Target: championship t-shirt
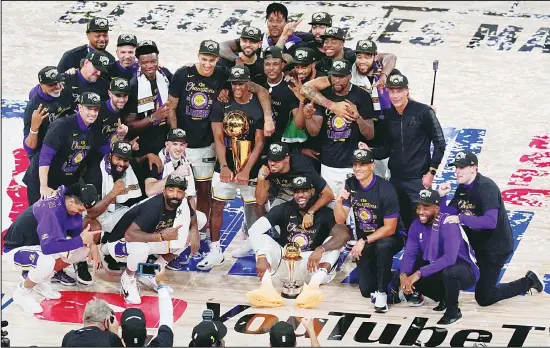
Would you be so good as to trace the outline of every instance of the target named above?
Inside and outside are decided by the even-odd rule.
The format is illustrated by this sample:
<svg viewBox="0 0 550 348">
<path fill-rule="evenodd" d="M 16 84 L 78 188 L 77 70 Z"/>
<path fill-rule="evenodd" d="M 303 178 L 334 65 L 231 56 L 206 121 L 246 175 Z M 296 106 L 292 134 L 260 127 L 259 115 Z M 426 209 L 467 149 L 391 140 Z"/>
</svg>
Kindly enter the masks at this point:
<svg viewBox="0 0 550 348">
<path fill-rule="evenodd" d="M 65 81 L 64 92 L 72 94 L 72 102 L 71 106 L 73 111 L 77 109 L 78 100 L 80 95 L 85 92 L 93 92 L 99 95 L 102 101 L 106 101 L 108 98 L 109 83 L 106 79 L 98 78 L 96 82 L 88 82 L 82 75 L 80 70 L 77 70 L 75 74 L 66 74 Z"/>
<path fill-rule="evenodd" d="M 315 189 L 315 193 L 318 194 L 326 187 L 327 183 L 315 170 L 312 165 L 310 160 L 303 155 L 299 154 L 290 154 L 290 170 L 286 173 L 271 173 L 266 179 L 270 181 L 271 185 L 274 189 L 275 194 L 279 195 L 284 194 L 291 196 L 293 195 L 292 180 L 297 177 L 304 176 L 308 177 L 311 181 Z"/>
</svg>

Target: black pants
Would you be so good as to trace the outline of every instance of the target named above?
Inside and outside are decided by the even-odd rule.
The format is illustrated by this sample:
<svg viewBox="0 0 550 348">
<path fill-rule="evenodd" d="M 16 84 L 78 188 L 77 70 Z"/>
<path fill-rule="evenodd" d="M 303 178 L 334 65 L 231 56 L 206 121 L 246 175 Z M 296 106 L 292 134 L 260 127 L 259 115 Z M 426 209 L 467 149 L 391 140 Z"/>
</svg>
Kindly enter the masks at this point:
<svg viewBox="0 0 550 348">
<path fill-rule="evenodd" d="M 458 304 L 459 291 L 467 289 L 471 287 L 475 284 L 475 278 L 470 266 L 464 262 L 459 261 L 454 265 L 450 266 L 435 274 L 425 277 L 420 278 L 414 285 L 417 291 L 435 301 L 439 302 L 445 298 L 447 306 L 445 315 L 449 316 L 453 316 L 457 315 L 459 309 Z M 418 260 L 414 269 L 417 270 L 422 266 L 428 263 L 423 260 Z"/>
<path fill-rule="evenodd" d="M 498 279 L 505 262 L 510 254 L 502 255 L 477 255 L 477 263 L 480 269 L 480 277 L 477 283 L 475 291 L 475 298 L 480 306 L 488 306 L 500 301 L 506 299 L 525 293 L 529 290 L 532 284 L 528 278 L 524 277 L 509 283 L 501 283 L 497 285 Z"/>
<path fill-rule="evenodd" d="M 416 218 L 416 204 L 414 203 L 419 197 L 419 193 L 424 187 L 422 183 L 422 179 L 411 179 L 405 180 L 394 178 L 390 178 L 390 180 L 397 192 L 400 209 L 400 215 L 407 231 L 412 223 Z"/>
<path fill-rule="evenodd" d="M 391 236 L 382 238 L 370 244 L 366 244 L 362 252 L 362 256 L 358 259 L 357 264 L 359 282 L 359 286 L 362 296 L 369 297 L 371 293 L 377 291 L 386 293 L 388 286 L 392 279 L 392 275 L 391 271 L 393 260 L 393 256 L 399 252 L 403 247 L 405 238 L 397 233 Z"/>
</svg>

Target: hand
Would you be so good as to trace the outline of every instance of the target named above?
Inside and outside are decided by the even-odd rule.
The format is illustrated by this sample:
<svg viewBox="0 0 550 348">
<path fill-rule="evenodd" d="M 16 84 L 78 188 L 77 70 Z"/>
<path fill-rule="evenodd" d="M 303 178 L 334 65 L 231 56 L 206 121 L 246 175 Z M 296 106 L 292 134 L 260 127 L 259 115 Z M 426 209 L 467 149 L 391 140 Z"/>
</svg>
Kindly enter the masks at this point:
<svg viewBox="0 0 550 348">
<path fill-rule="evenodd" d="M 198 232 L 199 231 L 194 232 L 190 231 L 186 243 L 186 247 L 190 245 L 191 247 L 190 256 L 196 255 L 200 248 L 200 236 Z"/>
<path fill-rule="evenodd" d="M 168 103 L 165 103 L 159 107 L 153 114 L 153 119 L 156 121 L 160 121 L 166 119 L 169 115 L 169 107 Z"/>
<path fill-rule="evenodd" d="M 420 278 L 420 277 L 416 271 L 415 273 L 414 273 L 408 277 L 408 279 L 406 283 L 406 289 L 408 293 L 412 293 L 415 289 L 414 283 L 416 283 Z"/>
<path fill-rule="evenodd" d="M 190 174 L 190 170 L 189 165 L 185 164 L 181 164 L 183 165 L 180 165 L 176 168 L 175 173 L 180 174 L 178 175 L 189 176 Z"/>
<path fill-rule="evenodd" d="M 123 194 L 127 192 L 126 189 L 125 183 L 123 179 L 118 179 L 114 184 L 114 185 L 111 191 L 112 192 L 117 196 Z"/>
<path fill-rule="evenodd" d="M 149 165 L 149 170 L 153 171 L 153 164 L 154 166 L 155 164 L 159 171 L 163 171 L 163 169 L 164 167 L 162 162 L 158 155 L 151 153 L 150 153 L 146 155 Z"/>
<path fill-rule="evenodd" d="M 369 146 L 365 143 L 363 142 L 359 142 L 358 145 L 358 149 L 366 150 L 370 151 L 371 150 Z"/>
<path fill-rule="evenodd" d="M 444 219 L 444 224 L 460 224 L 460 221 L 459 216 L 455 215 L 450 215 L 452 216 L 447 216 L 445 220 Z"/>
<path fill-rule="evenodd" d="M 306 330 L 310 337 L 315 337 L 316 335 L 316 333 L 314 329 L 314 322 L 312 318 L 305 318 L 305 317 L 301 319 L 301 322 Z"/>
<path fill-rule="evenodd" d="M 91 231 L 90 230 L 91 226 L 89 223 L 87 226 L 80 234 L 81 237 L 83 242 L 83 245 L 87 245 L 91 243 L 93 243 L 94 240 L 93 239 L 95 235 L 100 233 L 102 232 L 101 230 Z"/>
<path fill-rule="evenodd" d="M 160 231 L 161 236 L 164 241 L 173 240 L 177 240 L 178 238 L 178 232 L 182 225 L 178 225 L 178 226 L 166 228 Z"/>
<path fill-rule="evenodd" d="M 354 120 L 351 112 L 348 108 L 348 103 L 344 101 L 342 101 L 333 103 L 329 110 L 336 115 L 345 118 L 346 120 L 350 119 Z"/>
<path fill-rule="evenodd" d="M 131 141 L 128 143 L 131 145 L 132 149 L 132 151 L 139 151 L 139 146 L 138 139 L 139 141 L 139 136 L 136 137 Z"/>
<path fill-rule="evenodd" d="M 422 182 L 423 186 L 427 189 L 430 189 L 432 186 L 434 178 L 434 175 L 428 172 L 429 173 L 424 174 L 422 178 Z"/>
<path fill-rule="evenodd" d="M 237 58 L 236 58 L 234 62 L 235 62 L 235 66 L 239 65 L 240 66 L 244 66 L 244 63 L 240 56 Z"/>
<path fill-rule="evenodd" d="M 359 239 L 353 247 L 350 253 L 353 256 L 358 259 L 362 256 L 362 252 L 364 248 L 366 243 L 364 239 Z"/>
<path fill-rule="evenodd" d="M 220 170 L 220 178 L 221 182 L 225 183 L 229 183 L 233 181 L 234 173 L 226 166 Z"/>
<path fill-rule="evenodd" d="M 313 253 L 311 253 L 308 259 L 307 264 L 307 271 L 310 272 L 314 272 L 318 270 L 318 266 L 321 259 L 324 253 L 322 248 L 319 247 L 315 249 Z"/>
<path fill-rule="evenodd" d="M 258 175 L 258 177 L 262 176 L 264 179 L 268 177 L 271 173 L 269 167 L 267 165 L 263 165 L 260 169 Z"/>
<path fill-rule="evenodd" d="M 244 168 L 235 176 L 234 180 L 237 185 L 248 185 L 249 180 L 250 176 L 250 171 Z"/>
<path fill-rule="evenodd" d="M 101 263 L 101 259 L 99 250 L 98 246 L 94 243 L 92 241 L 89 246 L 89 252 L 88 259 L 92 264 L 93 266 L 92 269 L 94 273 L 98 268 Z"/>
<path fill-rule="evenodd" d="M 318 157 L 316 157 L 320 155 L 320 153 L 315 151 L 311 149 L 301 149 L 301 154 L 308 156 L 312 158 L 318 159 Z"/>
<path fill-rule="evenodd" d="M 439 184 L 438 192 L 442 198 L 443 197 L 445 196 L 450 192 L 451 188 L 451 185 L 448 183 L 444 183 L 440 185 Z"/>
<path fill-rule="evenodd" d="M 349 199 L 350 195 L 350 191 L 349 193 L 344 187 L 339 193 L 337 197 L 337 200 L 342 201 Z"/>
<path fill-rule="evenodd" d="M 34 131 L 38 131 L 41 125 L 43 120 L 48 117 L 47 113 L 48 109 L 42 106 L 44 105 L 40 104 L 37 109 L 33 111 L 31 118 L 31 125 L 30 130 L 34 132 Z"/>
<path fill-rule="evenodd" d="M 114 319 L 113 323 L 109 322 L 108 327 L 109 325 L 108 329 L 109 331 L 117 335 L 119 334 L 119 323 L 116 318 L 117 317 L 113 316 Z"/>
<path fill-rule="evenodd" d="M 301 101 L 305 97 L 301 94 L 300 90 L 302 87 L 302 83 L 301 81 L 293 70 L 294 73 L 289 76 L 288 77 L 288 81 L 287 79 L 289 89 L 294 93 L 295 97 Z"/>
<path fill-rule="evenodd" d="M 313 222 L 314 218 L 312 215 L 306 214 L 303 217 L 302 223 L 301 226 L 302 229 L 306 229 L 312 226 L 313 226 Z"/>
<path fill-rule="evenodd" d="M 155 280 L 157 284 L 157 285 L 161 285 L 165 284 L 166 273 L 165 268 L 166 267 L 161 267 L 161 270 L 155 270 Z"/>
<path fill-rule="evenodd" d="M 275 124 L 271 116 L 271 114 L 269 118 L 267 118 L 264 116 L 264 136 L 268 137 L 270 136 L 274 133 L 275 129 Z"/>
<path fill-rule="evenodd" d="M 352 113 L 354 121 L 356 121 L 359 117 L 360 116 L 358 110 L 357 106 L 350 101 L 348 100 L 345 101 L 349 104 L 348 105 L 347 108 L 350 113 Z"/>
<path fill-rule="evenodd" d="M 219 93 L 217 99 L 219 102 L 224 103 L 228 103 L 229 101 L 229 90 L 227 89 L 221 89 Z"/>
<path fill-rule="evenodd" d="M 117 136 L 118 139 L 120 140 L 124 139 L 128 132 L 128 126 L 121 123 L 120 117 L 118 120 L 118 124 L 116 132 Z"/>
<path fill-rule="evenodd" d="M 268 262 L 266 257 L 258 257 L 256 261 L 256 269 L 258 277 L 261 279 L 266 271 L 271 271 L 271 268 Z"/>
<path fill-rule="evenodd" d="M 76 70 L 77 72 L 76 68 L 71 68 L 67 70 L 66 69 L 65 74 L 73 75 L 76 74 Z"/>
<path fill-rule="evenodd" d="M 287 38 L 293 35 L 297 27 L 301 22 L 302 21 L 302 17 L 301 17 L 295 22 L 288 22 L 285 26 L 283 30 L 282 36 L 287 37 Z"/>
<path fill-rule="evenodd" d="M 387 79 L 387 75 L 385 73 L 381 73 L 377 82 L 375 86 L 375 87 L 380 88 L 385 87 Z"/>
<path fill-rule="evenodd" d="M 54 192 L 55 191 L 51 188 L 47 186 L 40 186 L 40 189 L 41 199 L 48 198 L 52 196 Z"/>
<path fill-rule="evenodd" d="M 303 108 L 303 112 L 304 116 L 305 117 L 309 119 L 314 113 L 315 112 L 315 108 L 313 102 L 311 102 L 306 104 L 305 104 Z"/>
<path fill-rule="evenodd" d="M 405 290 L 406 289 L 405 285 L 407 281 L 408 278 L 407 274 L 403 273 L 401 273 L 399 278 L 400 280 L 400 285 L 401 289 Z"/>
</svg>

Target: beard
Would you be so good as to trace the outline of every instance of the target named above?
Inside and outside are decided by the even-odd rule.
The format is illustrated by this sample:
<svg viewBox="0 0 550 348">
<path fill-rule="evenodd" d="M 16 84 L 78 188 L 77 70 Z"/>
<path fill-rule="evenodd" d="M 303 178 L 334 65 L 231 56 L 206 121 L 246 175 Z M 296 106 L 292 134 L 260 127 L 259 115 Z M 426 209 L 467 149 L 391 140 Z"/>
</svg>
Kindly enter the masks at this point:
<svg viewBox="0 0 550 348">
<path fill-rule="evenodd" d="M 121 172 L 119 172 L 116 168 L 116 167 L 111 161 L 111 176 L 113 177 L 113 181 L 115 182 L 123 177 L 125 173 L 127 168 L 126 168 Z"/>
<path fill-rule="evenodd" d="M 178 207 L 182 202 L 182 200 L 175 198 L 173 198 L 165 197 L 165 202 L 170 208 L 174 209 Z"/>
</svg>

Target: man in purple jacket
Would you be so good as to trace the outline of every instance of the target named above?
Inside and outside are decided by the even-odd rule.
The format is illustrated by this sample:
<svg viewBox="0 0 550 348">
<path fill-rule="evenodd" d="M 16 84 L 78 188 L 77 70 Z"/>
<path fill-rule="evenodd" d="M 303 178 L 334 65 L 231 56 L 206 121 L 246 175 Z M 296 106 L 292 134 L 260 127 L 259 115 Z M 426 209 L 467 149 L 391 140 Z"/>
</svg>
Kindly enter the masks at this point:
<svg viewBox="0 0 550 348">
<path fill-rule="evenodd" d="M 25 312 L 36 313 L 42 312 L 42 308 L 32 295 L 33 290 L 49 299 L 59 299 L 62 295 L 49 284 L 58 258 L 69 264 L 85 261 L 90 254 L 96 269 L 100 261 L 98 248 L 93 241 L 93 237 L 102 231 L 90 231 L 91 223 L 83 219 L 82 213 L 93 206 L 99 199 L 94 186 L 81 181 L 68 187 L 61 185 L 52 196 L 40 200 L 23 212 L 9 228 L 4 238 L 4 258 L 20 268 L 29 270 L 27 276 L 18 286 L 13 296 L 14 302 L 22 307 Z"/>
<path fill-rule="evenodd" d="M 458 322 L 462 317 L 458 304 L 459 290 L 467 289 L 473 286 L 479 278 L 479 269 L 467 238 L 460 226 L 456 223 L 448 224 L 443 223 L 448 215 L 439 212 L 440 195 L 436 190 L 426 189 L 420 191 L 418 203 L 416 211 L 418 218 L 414 220 L 410 228 L 400 269 L 400 285 L 405 295 L 411 295 L 415 291 L 421 294 L 419 300 L 413 305 L 418 306 L 423 304 L 423 294 L 440 303 L 434 311 L 445 311 L 443 317 L 437 322 L 437 326 L 449 326 Z"/>
</svg>

